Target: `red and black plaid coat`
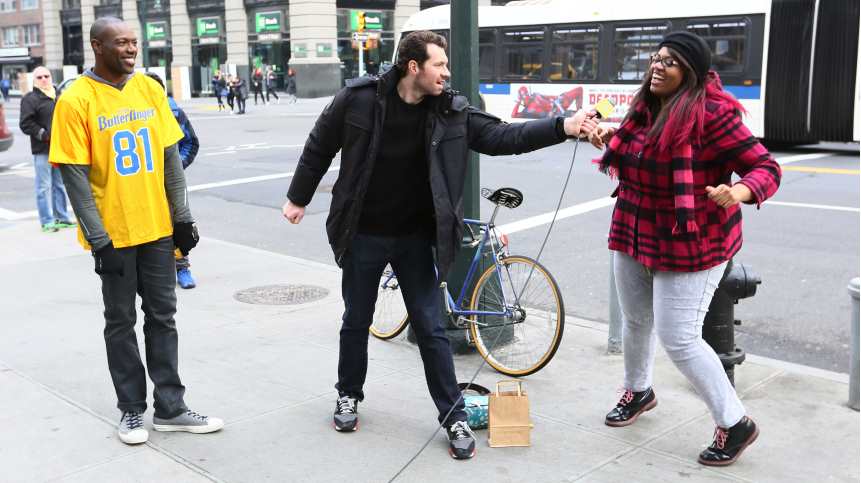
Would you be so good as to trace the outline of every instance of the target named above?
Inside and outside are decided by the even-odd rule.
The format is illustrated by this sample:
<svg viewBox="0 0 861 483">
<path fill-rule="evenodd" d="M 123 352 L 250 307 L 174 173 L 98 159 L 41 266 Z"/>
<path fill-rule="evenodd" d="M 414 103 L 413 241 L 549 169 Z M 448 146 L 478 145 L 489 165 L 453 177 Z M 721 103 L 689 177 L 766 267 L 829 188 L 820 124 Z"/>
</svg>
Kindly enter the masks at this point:
<svg viewBox="0 0 861 483">
<path fill-rule="evenodd" d="M 689 272 L 705 270 L 730 259 L 742 246 L 742 217 L 739 205 L 724 209 L 707 198 L 705 186 L 731 185 L 731 173 L 738 173 L 740 181 L 750 189 L 757 207 L 776 192 L 781 178 L 780 166 L 743 124 L 739 113 L 731 103 L 711 98 L 706 101 L 703 134 L 700 145 L 681 151 L 659 151 L 653 141 L 645 142 L 651 124 L 624 123 L 611 140 L 602 162 L 618 177 L 620 183 L 613 195 L 617 197 L 609 235 L 609 249 L 629 254 L 645 266 L 655 270 Z M 688 169 L 680 170 L 679 165 L 686 165 Z"/>
</svg>

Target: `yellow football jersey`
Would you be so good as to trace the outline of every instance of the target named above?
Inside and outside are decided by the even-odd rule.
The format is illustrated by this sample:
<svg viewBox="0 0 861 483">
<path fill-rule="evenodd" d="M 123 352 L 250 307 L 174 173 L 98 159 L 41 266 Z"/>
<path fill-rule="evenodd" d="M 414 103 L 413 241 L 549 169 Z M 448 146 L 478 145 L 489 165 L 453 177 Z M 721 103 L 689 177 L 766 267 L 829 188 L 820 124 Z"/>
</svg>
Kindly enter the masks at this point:
<svg viewBox="0 0 861 483">
<path fill-rule="evenodd" d="M 184 135 L 173 115 L 164 91 L 156 81 L 142 74 L 134 74 L 121 90 L 82 75 L 58 99 L 53 114 L 49 160 L 56 164 L 75 164 L 90 165 L 90 182 L 96 206 L 114 246 L 118 248 L 143 244 L 171 235 L 173 231 L 171 216 L 164 185 L 164 149 L 182 139 Z M 78 238 L 85 249 L 90 248 L 79 227 Z"/>
</svg>

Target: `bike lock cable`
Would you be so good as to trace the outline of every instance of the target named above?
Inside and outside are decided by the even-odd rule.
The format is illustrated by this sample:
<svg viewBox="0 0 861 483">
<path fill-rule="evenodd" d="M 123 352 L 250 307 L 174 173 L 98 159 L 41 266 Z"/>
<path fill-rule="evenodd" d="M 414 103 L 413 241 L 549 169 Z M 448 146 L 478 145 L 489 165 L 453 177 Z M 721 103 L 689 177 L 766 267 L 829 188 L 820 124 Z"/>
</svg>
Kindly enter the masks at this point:
<svg viewBox="0 0 861 483">
<path fill-rule="evenodd" d="M 387 483 L 393 483 L 421 454 L 434 439 L 444 425 L 455 408 L 463 399 L 463 391 L 467 391 L 472 385 L 480 372 L 487 363 L 487 357 L 491 357 L 490 356 L 504 330 L 499 330 L 493 342 L 488 348 L 487 356 L 482 358 L 482 362 L 476 370 L 464 389 L 460 393 L 458 399 L 448 412 L 432 434 L 415 455 L 412 456 L 391 478 Z M 581 141 L 577 137 L 568 172 L 555 210 L 550 224 L 535 260 L 538 263 L 548 241 L 550 234 L 553 229 L 572 175 L 578 147 Z M 523 293 L 535 269 L 535 265 L 532 265 L 529 275 L 520 293 L 515 300 L 518 300 Z"/>
</svg>

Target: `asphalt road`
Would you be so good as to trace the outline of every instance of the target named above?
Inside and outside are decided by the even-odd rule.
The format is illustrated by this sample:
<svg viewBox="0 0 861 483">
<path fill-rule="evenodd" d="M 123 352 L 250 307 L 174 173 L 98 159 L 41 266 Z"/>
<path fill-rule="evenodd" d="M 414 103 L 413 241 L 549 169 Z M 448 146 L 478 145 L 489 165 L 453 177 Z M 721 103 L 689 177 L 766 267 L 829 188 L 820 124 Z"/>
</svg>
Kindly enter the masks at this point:
<svg viewBox="0 0 861 483">
<path fill-rule="evenodd" d="M 846 290 L 848 281 L 859 274 L 859 165 L 858 144 L 828 144 L 772 153 L 785 164 L 782 185 L 775 198 L 760 209 L 744 207 L 744 246 L 735 261 L 751 266 L 763 278 L 755 296 L 736 305 L 736 318 L 742 320 L 735 340 L 746 352 L 835 371 L 848 372 L 850 325 L 850 300 Z M 248 115 L 238 117 L 214 111 L 200 99 L 186 105 L 202 144 L 201 154 L 186 173 L 191 192 L 192 208 L 202 235 L 326 263 L 334 263 L 324 232 L 331 187 L 338 173 L 335 169 L 325 176 L 300 226 L 289 225 L 280 215 L 280 208 L 306 137 L 326 100 L 302 100 L 296 105 L 248 106 Z M 600 153 L 586 143 L 578 146 L 571 182 L 562 201 L 562 209 L 580 205 L 575 214 L 557 221 L 541 259 L 561 285 L 567 313 L 596 321 L 608 321 L 608 280 L 610 256 L 605 243 L 612 206 L 581 205 L 607 197 L 615 184 L 596 170 L 590 161 Z M 567 143 L 521 156 L 481 157 L 481 185 L 493 188 L 510 185 L 523 191 L 525 202 L 515 210 L 502 210 L 497 223 L 503 225 L 554 212 L 576 145 Z M 0 155 L 0 220 L 33 217 L 32 171 L 28 140 L 19 134 L 12 149 Z M 549 225 L 538 225 L 511 233 L 511 252 L 535 257 Z M 193 266 L 198 283 L 206 283 L 206 266 Z M 7 109 L 7 117 L 17 126 L 17 100 Z M 490 215 L 490 205 L 482 200 L 482 215 Z M 566 339 L 563 343 L 574 344 L 578 341 Z"/>
</svg>

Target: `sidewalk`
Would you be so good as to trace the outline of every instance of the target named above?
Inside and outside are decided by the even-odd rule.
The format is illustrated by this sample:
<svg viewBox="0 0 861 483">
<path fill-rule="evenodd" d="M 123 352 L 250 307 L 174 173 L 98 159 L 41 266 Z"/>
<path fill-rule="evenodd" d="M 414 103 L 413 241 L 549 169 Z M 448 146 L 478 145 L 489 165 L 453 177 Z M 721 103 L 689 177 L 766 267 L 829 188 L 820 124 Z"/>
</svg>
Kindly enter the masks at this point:
<svg viewBox="0 0 861 483">
<path fill-rule="evenodd" d="M 339 271 L 334 267 L 204 237 L 191 257 L 199 288 L 179 292 L 180 369 L 191 409 L 226 419 L 225 430 L 209 435 L 150 432 L 150 443 L 133 447 L 122 444 L 114 433 L 119 414 L 106 365 L 99 284 L 90 255 L 79 248 L 72 229 L 44 235 L 32 220 L 0 224 L 0 470 L 1 482 L 53 481 L 98 482 L 140 481 L 205 482 L 387 481 L 416 452 L 435 429 L 436 413 L 425 386 L 418 350 L 402 336 L 388 343 L 371 338 L 369 371 L 360 432 L 340 435 L 331 429 L 341 304 Z M 760 438 L 735 465 L 719 470 L 697 465 L 696 454 L 709 442 L 714 428 L 705 407 L 661 350 L 654 379 L 660 405 L 629 428 L 608 428 L 602 416 L 614 405 L 622 372 L 622 357 L 605 355 L 607 326 L 567 317 L 563 344 L 548 367 L 525 379 L 532 403 L 532 448 L 488 448 L 485 431 L 478 431 L 478 455 L 468 463 L 450 459 L 441 433 L 397 481 L 410 482 L 479 480 L 501 482 L 835 481 L 859 481 L 859 413 L 847 408 L 847 377 L 755 357 L 736 369 L 737 386 L 748 410 L 762 428 Z M 329 291 L 322 300 L 299 305 L 252 305 L 235 300 L 236 291 L 273 284 L 315 285 Z M 477 355 L 455 357 L 460 379 L 467 380 L 482 361 Z M 476 381 L 488 386 L 505 377 L 485 368 Z"/>
</svg>

